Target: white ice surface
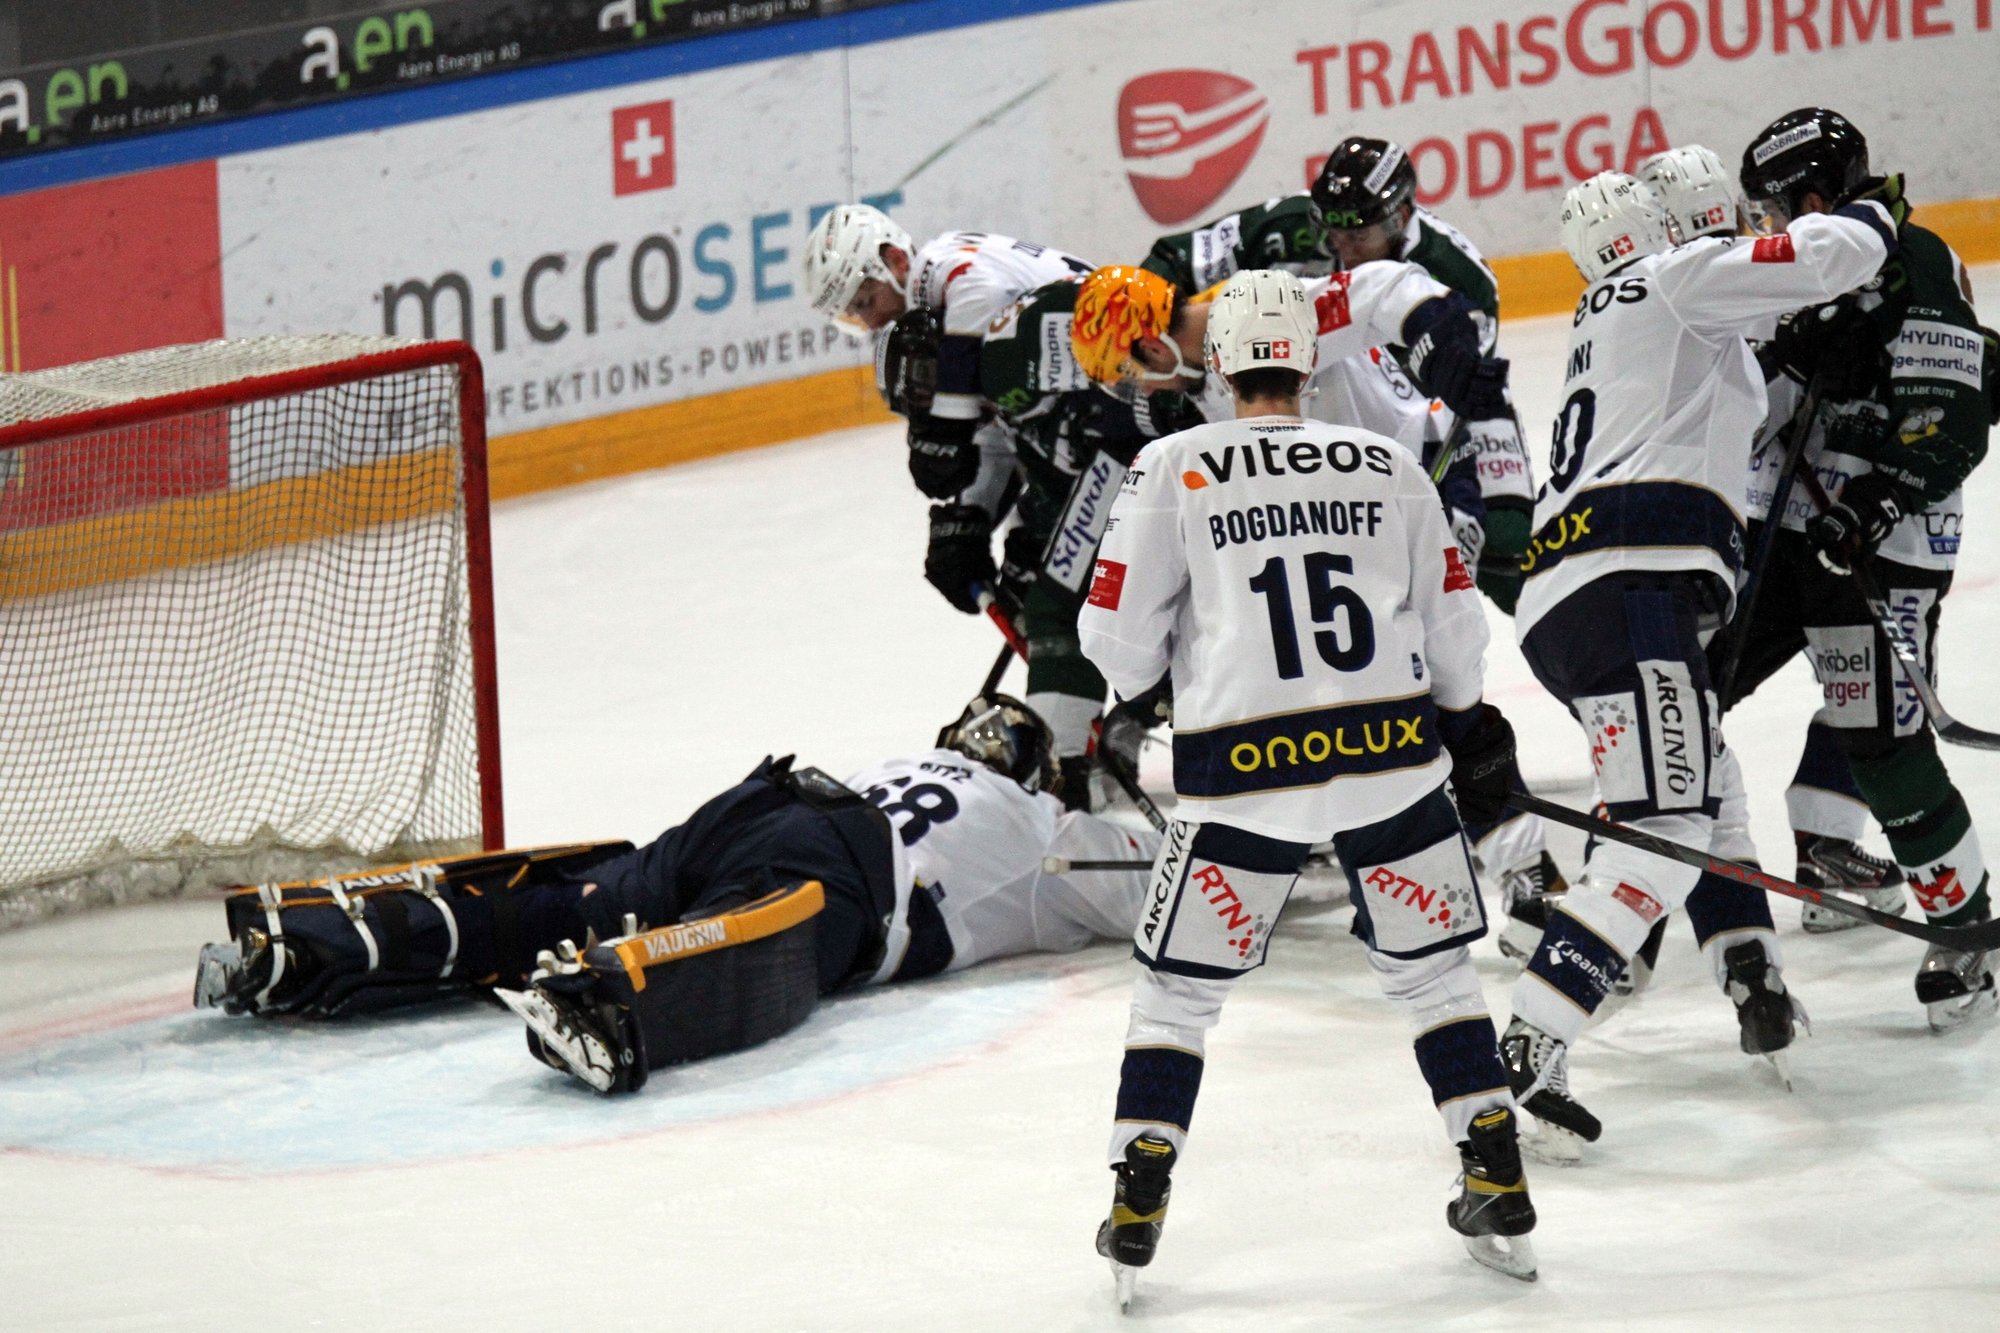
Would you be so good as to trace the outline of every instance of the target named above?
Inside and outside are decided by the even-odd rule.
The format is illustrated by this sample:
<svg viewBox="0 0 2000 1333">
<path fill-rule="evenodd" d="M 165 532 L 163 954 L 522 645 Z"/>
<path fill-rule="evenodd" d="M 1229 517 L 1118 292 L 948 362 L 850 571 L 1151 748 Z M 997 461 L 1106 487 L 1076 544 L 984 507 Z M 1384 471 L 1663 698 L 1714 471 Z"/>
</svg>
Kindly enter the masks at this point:
<svg viewBox="0 0 2000 1333">
<path fill-rule="evenodd" d="M 196 945 L 221 933 L 221 910 L 209 902 L 134 907 L 0 937 L 0 1329 L 1103 1329 L 1988 1327 L 2000 1321 L 2000 1026 L 1934 1037 L 1909 989 L 1921 946 L 1877 929 L 1805 938 L 1791 903 L 1777 904 L 1791 981 L 1816 1025 L 1794 1054 L 1795 1093 L 1735 1049 L 1734 1018 L 1677 926 L 1652 993 L 1579 1046 L 1573 1082 L 1608 1128 L 1582 1167 L 1532 1169 L 1542 1281 L 1524 1286 L 1473 1265 L 1441 1220 L 1456 1168 L 1414 1066 L 1404 1028 L 1377 993 L 1340 907 L 1288 917 L 1269 966 L 1239 988 L 1217 1033 L 1167 1236 L 1128 1326 L 1089 1239 L 1110 1195 L 1103 1163 L 1132 965 L 1115 944 L 842 998 L 764 1049 L 660 1075 L 639 1097 L 603 1101 L 531 1062 L 512 1016 L 475 1006 L 337 1027 L 258 1023 L 184 1008 Z M 506 504 L 494 516 L 510 841 L 650 836 L 773 751 L 839 770 L 928 742 L 991 664 L 998 642 L 985 623 L 954 615 L 918 578 L 925 526 L 893 431 L 879 427 Z M 1977 520 L 1946 615 L 1944 696 L 1968 721 L 1999 726 L 2000 552 Z M 1790 868 L 1781 794 L 1816 694 L 1796 666 L 1730 719 L 1753 791 L 1754 831 L 1775 867 Z M 1489 693 L 1515 718 L 1530 779 L 1576 779 L 1586 771 L 1579 733 L 1531 681 L 1498 616 Z M 1511 323 L 1503 336 L 1534 448 L 1548 435 L 1568 320 Z M 1951 748 L 1946 758 L 1992 836 L 2000 757 Z M 1477 950 L 1492 1005 L 1504 1015 L 1510 974 L 1488 942 Z M 2000 511 L 2000 466 L 1976 475 L 1969 512 Z"/>
</svg>

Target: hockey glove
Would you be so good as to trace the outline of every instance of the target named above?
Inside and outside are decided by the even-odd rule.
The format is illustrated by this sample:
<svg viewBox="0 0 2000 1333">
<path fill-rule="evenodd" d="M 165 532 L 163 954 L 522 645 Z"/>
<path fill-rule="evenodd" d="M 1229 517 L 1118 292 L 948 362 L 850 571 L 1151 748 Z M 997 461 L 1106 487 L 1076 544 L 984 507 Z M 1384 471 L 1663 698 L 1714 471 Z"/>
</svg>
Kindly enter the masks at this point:
<svg viewBox="0 0 2000 1333">
<path fill-rule="evenodd" d="M 1003 543 L 1003 560 L 999 570 L 995 594 L 1003 609 L 1012 617 L 1017 617 L 1024 604 L 1029 588 L 1036 582 L 1040 572 L 1043 552 L 1047 542 L 1046 536 L 1026 526 L 1016 526 L 1007 533 Z"/>
<path fill-rule="evenodd" d="M 1453 762 L 1450 782 L 1463 824 L 1470 826 L 1498 823 L 1506 809 L 1506 800 L 1515 769 L 1516 748 L 1513 727 L 1495 706 L 1483 702 L 1463 711 L 1439 710 L 1439 731 Z"/>
<path fill-rule="evenodd" d="M 1889 366 L 1887 355 L 1873 319 L 1855 300 L 1844 297 L 1828 304 L 1794 311 L 1780 319 L 1773 337 L 1760 351 L 1760 362 L 1768 372 L 1772 364 L 1803 385 L 1819 376 L 1823 400 L 1841 402 L 1871 396 Z"/>
<path fill-rule="evenodd" d="M 1909 510 L 1901 488 L 1885 474 L 1872 471 L 1853 478 L 1844 487 L 1831 508 L 1806 522 L 1806 536 L 1822 565 L 1836 574 L 1850 574 L 1857 560 L 1872 552 Z"/>
<path fill-rule="evenodd" d="M 1171 722 L 1173 697 L 1171 675 L 1132 699 L 1119 701 L 1104 717 L 1098 741 L 1101 750 L 1109 753 L 1131 773 L 1137 774 L 1139 754 L 1146 736 L 1156 727 Z"/>
<path fill-rule="evenodd" d="M 976 480 L 980 465 L 980 451 L 973 438 L 978 426 L 976 420 L 924 417 L 911 423 L 908 436 L 910 475 L 921 493 L 933 499 L 947 500 L 956 497 Z"/>
<path fill-rule="evenodd" d="M 1507 361 L 1481 355 L 1479 330 L 1473 319 L 1474 307 L 1461 293 L 1454 292 L 1419 303 L 1404 320 L 1403 330 L 1410 373 L 1424 393 L 1442 401 L 1454 412 L 1470 420 L 1484 420 L 1502 415 L 1507 411 L 1505 393 Z"/>
<path fill-rule="evenodd" d="M 953 607 L 966 614 L 979 614 L 980 608 L 977 592 L 978 586 L 994 583 L 996 573 L 990 549 L 991 519 L 981 510 L 971 505 L 936 505 L 930 510 L 928 547 L 925 562 L 925 577 Z"/>
</svg>

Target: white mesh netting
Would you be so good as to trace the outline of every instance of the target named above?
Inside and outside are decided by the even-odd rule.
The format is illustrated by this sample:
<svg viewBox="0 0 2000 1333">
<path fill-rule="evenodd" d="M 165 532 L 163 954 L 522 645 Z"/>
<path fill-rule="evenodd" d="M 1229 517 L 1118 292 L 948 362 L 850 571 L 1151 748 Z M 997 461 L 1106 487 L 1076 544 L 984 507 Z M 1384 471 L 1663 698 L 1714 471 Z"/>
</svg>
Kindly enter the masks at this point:
<svg viewBox="0 0 2000 1333">
<path fill-rule="evenodd" d="M 444 363 L 338 382 L 231 407 L 182 409 L 85 435 L 0 446 L 0 927 L 94 903 L 478 847 L 482 828 L 458 368 Z M 398 340 L 328 337 L 238 340 L 170 348 L 29 375 L 0 376 L 0 423 L 40 420 L 60 434 L 62 414 L 315 366 L 406 345 Z"/>
</svg>

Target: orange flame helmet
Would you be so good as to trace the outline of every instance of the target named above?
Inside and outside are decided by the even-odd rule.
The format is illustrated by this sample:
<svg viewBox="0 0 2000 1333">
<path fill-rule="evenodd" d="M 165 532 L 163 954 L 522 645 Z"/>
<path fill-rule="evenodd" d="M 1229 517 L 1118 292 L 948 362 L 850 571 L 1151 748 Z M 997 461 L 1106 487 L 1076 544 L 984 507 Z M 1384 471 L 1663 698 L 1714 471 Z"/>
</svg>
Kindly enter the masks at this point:
<svg viewBox="0 0 2000 1333">
<path fill-rule="evenodd" d="M 1172 316 L 1176 295 L 1175 287 L 1164 277 L 1134 266 L 1112 265 L 1097 268 L 1083 279 L 1075 304 L 1071 330 L 1072 348 L 1081 369 L 1092 379 L 1102 384 L 1117 384 L 1135 377 L 1130 352 L 1135 343 L 1147 337 L 1165 337 Z"/>
</svg>

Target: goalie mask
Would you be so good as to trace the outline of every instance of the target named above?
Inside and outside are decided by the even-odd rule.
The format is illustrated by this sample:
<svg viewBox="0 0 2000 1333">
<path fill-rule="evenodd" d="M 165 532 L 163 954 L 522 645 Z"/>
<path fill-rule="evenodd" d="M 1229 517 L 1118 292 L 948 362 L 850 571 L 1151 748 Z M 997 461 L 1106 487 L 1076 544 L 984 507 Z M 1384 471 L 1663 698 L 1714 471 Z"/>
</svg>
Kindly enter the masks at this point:
<svg viewBox="0 0 2000 1333">
<path fill-rule="evenodd" d="M 880 210 L 863 203 L 833 207 L 810 232 L 803 254 L 804 283 L 807 297 L 816 310 L 854 329 L 867 327 L 854 310 L 865 283 L 871 280 L 888 285 L 898 296 L 907 297 L 905 282 L 898 279 L 881 254 L 885 245 L 913 255 L 914 247 L 910 235 Z"/>
<path fill-rule="evenodd" d="M 941 318 L 936 310 L 920 307 L 905 311 L 877 339 L 875 349 L 875 374 L 877 391 L 890 411 L 914 421 L 929 416 L 936 389 L 938 353 L 943 334 Z"/>
<path fill-rule="evenodd" d="M 937 742 L 939 748 L 952 750 L 1014 780 L 1030 792 L 1058 793 L 1061 778 L 1051 731 L 1041 717 L 1015 697 L 999 694 L 975 696 L 956 721 L 941 730 Z"/>
<path fill-rule="evenodd" d="M 1698 145 L 1687 145 L 1655 154 L 1639 166 L 1638 178 L 1653 189 L 1665 207 L 1676 245 L 1708 235 L 1734 236 L 1744 230 L 1746 219 L 1740 194 L 1719 157 L 1711 149 Z"/>
<path fill-rule="evenodd" d="M 1298 277 L 1278 270 L 1251 270 L 1234 274 L 1210 306 L 1205 341 L 1207 367 L 1224 377 L 1262 368 L 1290 370 L 1309 378 L 1316 364 L 1318 319 Z"/>
<path fill-rule="evenodd" d="M 1587 283 L 1595 283 L 1638 260 L 1671 248 L 1667 213 L 1658 195 L 1648 185 L 1622 172 L 1604 171 L 1571 187 L 1565 195 L 1560 216 L 1560 231 L 1565 248 Z"/>
</svg>

